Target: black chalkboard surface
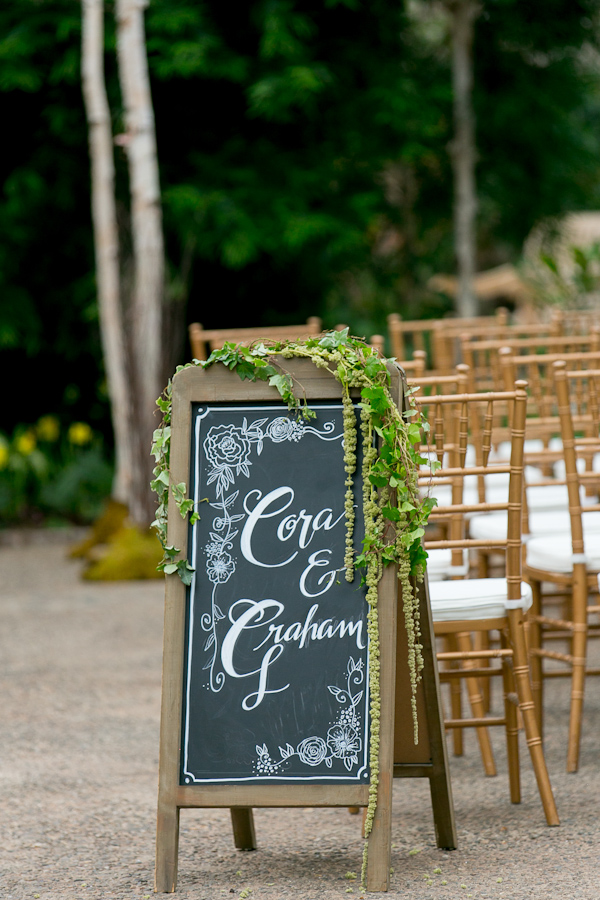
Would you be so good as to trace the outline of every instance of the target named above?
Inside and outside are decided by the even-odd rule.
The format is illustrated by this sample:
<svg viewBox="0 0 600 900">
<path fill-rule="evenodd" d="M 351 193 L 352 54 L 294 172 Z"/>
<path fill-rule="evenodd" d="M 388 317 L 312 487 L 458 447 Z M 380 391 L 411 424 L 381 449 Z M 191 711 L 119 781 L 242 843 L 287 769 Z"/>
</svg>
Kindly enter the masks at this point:
<svg viewBox="0 0 600 900">
<path fill-rule="evenodd" d="M 344 557 L 346 535 L 342 405 L 338 402 L 311 402 L 318 418 L 305 422 L 277 403 L 192 404 L 190 493 L 202 518 L 189 529 L 188 548 L 195 574 L 187 595 L 180 784 L 303 782 L 368 784 L 368 676 L 366 603 L 359 576 L 351 584 L 345 580 Z M 356 511 L 355 548 L 359 550 L 362 538 L 361 481 L 357 474 L 354 487 Z"/>
</svg>

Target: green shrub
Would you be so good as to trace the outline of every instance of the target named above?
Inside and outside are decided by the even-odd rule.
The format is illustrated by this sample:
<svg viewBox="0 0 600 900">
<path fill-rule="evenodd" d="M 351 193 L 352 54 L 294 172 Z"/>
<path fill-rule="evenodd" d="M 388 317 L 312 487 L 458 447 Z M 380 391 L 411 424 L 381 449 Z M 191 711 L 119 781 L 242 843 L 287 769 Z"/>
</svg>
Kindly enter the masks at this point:
<svg viewBox="0 0 600 900">
<path fill-rule="evenodd" d="M 25 523 L 38 524 L 49 518 L 58 518 L 83 523 L 91 522 L 98 516 L 111 489 L 113 470 L 106 458 L 101 437 L 85 422 L 74 422 L 64 428 L 55 416 L 45 415 L 33 425 L 18 425 L 11 436 L 0 434 L 0 514 L 3 524 Z"/>
</svg>

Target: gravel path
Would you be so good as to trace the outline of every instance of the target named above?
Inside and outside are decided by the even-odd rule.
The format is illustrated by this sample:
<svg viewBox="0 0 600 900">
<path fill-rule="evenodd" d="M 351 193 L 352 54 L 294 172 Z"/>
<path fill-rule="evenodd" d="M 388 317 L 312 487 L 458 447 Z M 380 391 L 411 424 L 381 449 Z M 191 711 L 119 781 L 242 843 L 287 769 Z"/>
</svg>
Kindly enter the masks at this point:
<svg viewBox="0 0 600 900">
<path fill-rule="evenodd" d="M 2 698 L 0 736 L 0 899 L 5 900 L 61 900 L 147 898 L 152 894 L 154 854 L 163 599 L 162 583 L 87 584 L 79 579 L 79 564 L 66 560 L 64 542 L 0 546 L 0 694 Z M 435 848 L 428 788 L 424 781 L 396 781 L 394 791 L 392 888 L 388 896 L 417 900 L 469 897 L 520 900 L 527 898 L 599 898 L 600 703 L 597 681 L 589 680 L 580 773 L 565 775 L 567 684 L 553 680 L 548 688 L 546 752 L 562 825 L 547 829 L 523 742 L 523 804 L 510 805 L 501 731 L 493 735 L 500 775 L 492 780 L 483 776 L 473 733 L 466 735 L 466 756 L 450 760 L 460 849 L 449 854 Z M 255 811 L 259 851 L 242 854 L 233 848 L 227 810 L 182 810 L 178 895 L 183 900 L 217 900 L 231 896 L 259 900 L 283 897 L 317 900 L 364 896 L 351 874 L 359 872 L 361 859 L 360 819 L 343 809 L 259 810 Z"/>
</svg>

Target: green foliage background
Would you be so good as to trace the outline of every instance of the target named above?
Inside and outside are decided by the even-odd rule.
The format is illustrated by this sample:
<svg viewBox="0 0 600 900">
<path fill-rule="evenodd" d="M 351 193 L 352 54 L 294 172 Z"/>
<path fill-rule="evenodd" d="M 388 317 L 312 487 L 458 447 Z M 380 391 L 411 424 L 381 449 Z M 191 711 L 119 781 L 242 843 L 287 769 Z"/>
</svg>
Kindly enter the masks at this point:
<svg viewBox="0 0 600 900">
<path fill-rule="evenodd" d="M 452 109 L 449 38 L 442 6 L 423 0 L 392 4 L 379 0 L 254 0 L 235 9 L 214 0 L 151 0 L 146 22 L 163 194 L 170 298 L 186 304 L 185 319 L 210 326 L 295 322 L 319 313 L 328 327 L 343 321 L 365 336 L 382 328 L 389 310 L 411 317 L 445 311 L 448 301 L 428 294 L 424 284 L 432 273 L 453 270 L 449 147 Z M 79 418 L 111 436 L 97 322 L 90 213 L 87 138 L 79 75 L 80 6 L 72 0 L 13 0 L 0 9 L 0 86 L 5 132 L 0 210 L 0 342 L 3 384 L 18 386 L 5 410 L 4 431 L 52 412 L 65 423 Z M 600 187 L 600 65 L 598 61 L 598 0 L 484 0 L 476 28 L 474 101 L 477 115 L 480 267 L 516 258 L 523 239 L 537 218 L 569 210 L 598 208 Z M 114 51 L 113 4 L 107 3 L 106 68 L 116 134 L 124 130 Z M 123 150 L 115 147 L 123 243 L 127 248 L 127 183 Z M 178 361 L 188 360 L 187 342 L 182 332 Z"/>
</svg>

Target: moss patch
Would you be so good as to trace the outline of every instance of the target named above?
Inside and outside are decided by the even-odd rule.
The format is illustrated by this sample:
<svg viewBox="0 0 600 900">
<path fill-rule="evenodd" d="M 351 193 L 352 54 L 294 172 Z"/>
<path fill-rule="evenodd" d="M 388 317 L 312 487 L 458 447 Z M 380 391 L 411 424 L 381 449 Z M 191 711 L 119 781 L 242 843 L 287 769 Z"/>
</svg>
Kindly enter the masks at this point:
<svg viewBox="0 0 600 900">
<path fill-rule="evenodd" d="M 83 578 L 90 580 L 135 580 L 160 579 L 165 577 L 156 569 L 162 555 L 161 545 L 155 533 L 149 531 L 143 532 L 134 527 L 125 527 L 112 536 L 101 558 L 91 563 L 83 574 Z"/>
<path fill-rule="evenodd" d="M 112 537 L 123 529 L 128 513 L 127 505 L 111 499 L 105 507 L 104 511 L 91 527 L 87 537 L 72 547 L 69 552 L 70 558 L 77 558 L 90 559 L 92 550 L 99 545 L 106 544 Z"/>
</svg>

